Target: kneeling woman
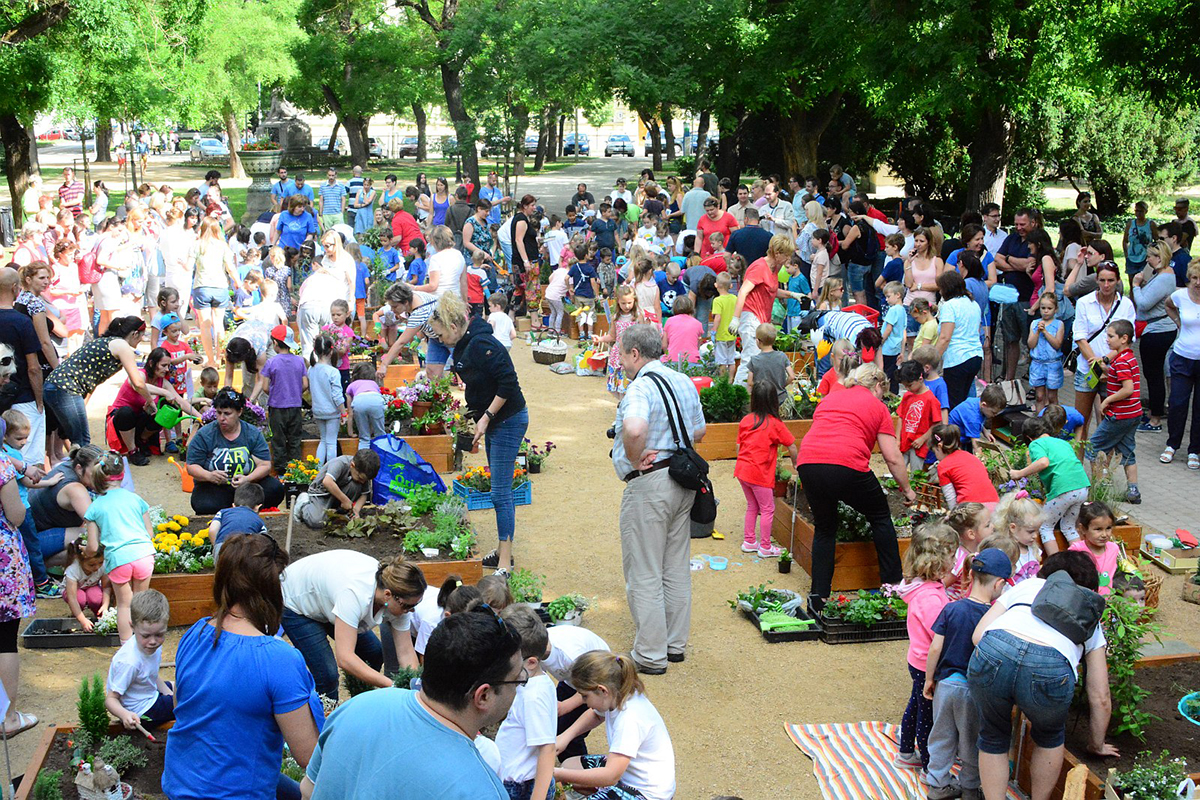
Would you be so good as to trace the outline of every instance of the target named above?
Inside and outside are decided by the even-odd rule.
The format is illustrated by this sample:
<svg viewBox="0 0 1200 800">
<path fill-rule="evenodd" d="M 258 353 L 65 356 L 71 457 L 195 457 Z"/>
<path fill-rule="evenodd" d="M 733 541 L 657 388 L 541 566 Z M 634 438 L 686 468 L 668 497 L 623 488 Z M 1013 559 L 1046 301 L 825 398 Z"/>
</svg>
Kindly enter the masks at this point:
<svg viewBox="0 0 1200 800">
<path fill-rule="evenodd" d="M 334 699 L 338 698 L 339 668 L 373 687 L 389 687 L 393 681 L 378 670 L 384 665 L 390 674 L 399 666 L 417 667 L 410 630 L 410 614 L 423 597 L 427 584 L 421 569 L 399 556 L 380 562 L 369 555 L 349 550 L 333 550 L 308 556 L 293 563 L 283 574 L 283 630 L 301 654 L 314 677 L 318 693 Z M 378 624 L 383 635 L 383 645 L 372 631 Z M 334 648 L 329 647 L 328 637 L 334 638 Z"/>
<path fill-rule="evenodd" d="M 269 474 L 271 467 L 270 452 L 263 434 L 253 426 L 242 422 L 240 416 L 246 405 L 245 396 L 226 386 L 219 391 L 213 401 L 216 419 L 195 433 L 188 448 L 187 469 L 195 482 L 191 502 L 193 510 L 199 514 L 212 514 L 232 506 L 235 489 L 248 481 L 259 484 L 264 492 L 263 505 L 268 508 L 279 506 L 284 497 L 284 489 L 279 480 Z"/>
<path fill-rule="evenodd" d="M 137 466 L 144 466 L 149 463 L 148 450 L 163 429 L 155 419 L 158 399 L 162 398 L 191 415 L 199 416 L 188 400 L 177 393 L 167 379 L 172 367 L 171 354 L 162 347 L 151 350 L 145 364 L 144 390 L 150 394 L 150 400 L 129 380 L 122 384 L 110 409 L 109 418 L 129 453 L 129 462 Z"/>
</svg>

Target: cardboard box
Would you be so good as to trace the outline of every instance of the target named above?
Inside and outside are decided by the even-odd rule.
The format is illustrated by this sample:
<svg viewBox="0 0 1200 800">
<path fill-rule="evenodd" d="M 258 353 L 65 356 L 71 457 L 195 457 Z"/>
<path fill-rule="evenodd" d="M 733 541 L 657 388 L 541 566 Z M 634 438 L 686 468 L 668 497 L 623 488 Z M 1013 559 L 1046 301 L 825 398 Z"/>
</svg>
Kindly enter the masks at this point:
<svg viewBox="0 0 1200 800">
<path fill-rule="evenodd" d="M 529 317 L 518 317 L 516 320 L 516 330 L 523 333 L 531 331 L 531 321 Z"/>
<path fill-rule="evenodd" d="M 1141 552 L 1169 573 L 1176 574 L 1195 571 L 1200 564 L 1200 548 L 1183 549 L 1175 548 L 1156 549 L 1143 542 Z"/>
</svg>

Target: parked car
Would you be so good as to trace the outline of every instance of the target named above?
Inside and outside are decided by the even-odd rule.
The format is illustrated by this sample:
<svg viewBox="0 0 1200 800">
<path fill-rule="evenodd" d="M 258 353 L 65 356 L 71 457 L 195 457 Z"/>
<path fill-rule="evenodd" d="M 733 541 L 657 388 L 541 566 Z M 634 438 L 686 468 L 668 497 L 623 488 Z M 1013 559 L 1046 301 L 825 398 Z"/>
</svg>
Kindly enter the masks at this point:
<svg viewBox="0 0 1200 800">
<path fill-rule="evenodd" d="M 38 134 L 36 138 L 41 141 L 56 141 L 66 138 L 62 128 L 53 128 L 48 131 Z"/>
<path fill-rule="evenodd" d="M 623 134 L 614 134 L 609 136 L 606 142 L 604 153 L 605 157 L 610 157 L 617 154 L 627 155 L 632 158 L 635 153 L 635 148 L 634 143 L 630 136 Z"/>
<path fill-rule="evenodd" d="M 229 149 L 227 145 L 219 139 L 213 138 L 203 138 L 193 141 L 190 151 L 191 158 L 195 160 L 225 156 L 229 156 Z"/>
<path fill-rule="evenodd" d="M 341 155 L 345 153 L 347 149 L 345 142 L 339 138 L 334 146 L 334 152 L 339 155 Z M 326 136 L 321 138 L 316 145 L 317 148 L 324 150 L 328 149 L 330 142 L 330 137 Z"/>
<path fill-rule="evenodd" d="M 538 147 L 539 137 L 535 134 L 527 135 L 524 141 L 524 149 L 525 155 L 536 155 Z"/>
<path fill-rule="evenodd" d="M 564 135 L 563 150 L 563 155 L 575 155 L 575 135 L 572 131 Z M 586 156 L 590 154 L 590 146 L 589 137 L 585 134 L 579 134 L 579 154 Z"/>
<path fill-rule="evenodd" d="M 648 131 L 644 138 L 644 143 L 645 151 L 648 156 L 653 154 L 654 150 L 652 134 Z M 667 142 L 664 129 L 660 128 L 659 133 L 662 151 L 665 155 L 667 150 Z M 677 157 L 681 155 L 683 151 L 678 137 L 674 144 L 674 156 Z"/>
<path fill-rule="evenodd" d="M 418 136 L 407 136 L 402 139 L 397 147 L 396 156 L 398 158 L 411 157 L 415 158 L 418 153 Z"/>
<path fill-rule="evenodd" d="M 683 152 L 689 155 L 694 155 L 695 151 L 697 136 L 694 134 L 689 134 L 684 140 L 684 147 Z M 706 149 L 710 150 L 715 145 L 719 143 L 719 133 L 714 132 L 707 135 L 707 142 Z"/>
<path fill-rule="evenodd" d="M 383 158 L 385 155 L 384 149 L 381 142 L 374 137 L 368 137 L 368 141 L 369 157 L 376 158 Z"/>
</svg>

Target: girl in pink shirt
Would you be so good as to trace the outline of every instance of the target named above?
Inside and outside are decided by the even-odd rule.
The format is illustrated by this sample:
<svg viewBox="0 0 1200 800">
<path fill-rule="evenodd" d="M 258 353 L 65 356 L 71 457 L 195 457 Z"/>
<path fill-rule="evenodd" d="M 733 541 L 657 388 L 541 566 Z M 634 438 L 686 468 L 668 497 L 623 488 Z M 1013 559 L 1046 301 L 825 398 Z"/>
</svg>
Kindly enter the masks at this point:
<svg viewBox="0 0 1200 800">
<path fill-rule="evenodd" d="M 663 325 L 663 346 L 666 351 L 665 361 L 674 362 L 684 359 L 697 364 L 700 360 L 699 350 L 700 340 L 703 336 L 703 326 L 692 314 L 695 306 L 689 296 L 677 296 L 672 305 L 673 315 Z"/>
<path fill-rule="evenodd" d="M 908 605 L 907 624 L 910 644 L 908 650 L 907 661 L 912 683 L 912 690 L 903 716 L 900 735 L 900 751 L 894 762 L 896 767 L 919 769 L 929 766 L 928 737 L 933 723 L 933 704 L 923 696 L 928 654 L 933 638 L 932 626 L 949 600 L 944 583 L 950 576 L 960 539 L 953 529 L 944 523 L 930 523 L 919 528 L 914 534 L 904 560 L 905 580 L 898 591 Z"/>
<path fill-rule="evenodd" d="M 1076 527 L 1082 530 L 1082 539 L 1072 543 L 1068 549 L 1087 553 L 1095 561 L 1099 575 L 1099 594 L 1107 596 L 1111 593 L 1113 580 L 1116 574 L 1120 548 L 1113 540 L 1113 530 L 1115 522 L 1115 515 L 1109 506 L 1102 502 L 1089 501 L 1082 504 Z"/>
</svg>

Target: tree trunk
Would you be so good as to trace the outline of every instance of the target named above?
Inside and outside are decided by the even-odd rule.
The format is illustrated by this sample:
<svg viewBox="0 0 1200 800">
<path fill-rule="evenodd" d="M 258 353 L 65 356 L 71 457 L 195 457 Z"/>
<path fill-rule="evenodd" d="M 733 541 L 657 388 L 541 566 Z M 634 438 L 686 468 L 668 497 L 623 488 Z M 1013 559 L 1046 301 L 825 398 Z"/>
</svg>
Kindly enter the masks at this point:
<svg viewBox="0 0 1200 800">
<path fill-rule="evenodd" d="M 707 143 L 708 133 L 711 123 L 711 112 L 707 109 L 703 109 L 700 114 L 696 135 L 696 160 L 697 166 L 705 155 L 707 149 Z"/>
<path fill-rule="evenodd" d="M 457 65 L 443 61 L 440 68 L 448 115 L 453 122 L 465 174 L 476 187 L 480 186 L 478 154 L 475 145 L 475 130 L 473 122 L 466 109 L 463 98 L 461 76 Z M 450 47 L 448 39 L 443 38 L 442 47 Z"/>
<path fill-rule="evenodd" d="M 23 218 L 22 202 L 23 195 L 29 185 L 34 166 L 28 150 L 33 139 L 30 133 L 16 116 L 11 114 L 1 114 L 0 119 L 0 141 L 4 146 L 4 161 L 14 218 L 14 224 L 19 227 Z"/>
<path fill-rule="evenodd" d="M 780 133 L 784 164 L 782 172 L 786 174 L 817 175 L 817 151 L 820 140 L 840 105 L 842 90 L 836 90 L 819 99 L 809 108 L 803 111 L 780 114 Z"/>
<path fill-rule="evenodd" d="M 412 108 L 417 128 L 417 149 L 416 162 L 423 162 L 427 160 L 427 114 L 422 104 L 418 103 L 413 103 Z"/>
<path fill-rule="evenodd" d="M 518 176 L 525 175 L 525 149 L 524 145 L 525 133 L 528 128 L 529 120 L 529 110 L 523 106 L 514 106 L 512 114 L 513 123 L 507 147 L 511 152 L 513 164 L 513 175 Z"/>
<path fill-rule="evenodd" d="M 1016 130 L 1012 116 L 1005 107 L 984 109 L 974 138 L 968 147 L 971 163 L 971 169 L 968 194 L 963 200 L 967 209 L 979 209 L 984 203 L 994 202 L 1003 207 L 1004 195 L 1008 164 L 1012 154 Z"/>
<path fill-rule="evenodd" d="M 97 121 L 95 132 L 95 146 L 96 152 L 94 161 L 100 163 L 111 163 L 113 159 L 111 153 L 112 144 L 111 125 L 112 121 L 111 118 L 101 116 Z"/>
<path fill-rule="evenodd" d="M 716 167 L 716 171 L 719 177 L 723 178 L 728 177 L 734 186 L 738 185 L 740 178 L 740 140 L 742 124 L 744 119 L 745 111 L 743 107 L 737 107 L 728 112 L 723 112 L 718 115 L 718 130 L 720 134 L 720 142 Z"/>
<path fill-rule="evenodd" d="M 352 165 L 367 165 L 369 160 L 369 144 L 368 135 L 369 117 L 361 115 L 348 115 L 344 117 L 343 124 L 347 134 L 350 151 Z"/>
<path fill-rule="evenodd" d="M 648 130 L 651 138 L 652 160 L 652 168 L 655 173 L 661 172 L 663 168 L 662 146 L 661 135 L 659 127 L 653 117 L 640 109 L 638 113 L 641 120 Z"/>
<path fill-rule="evenodd" d="M 81 137 L 80 141 L 82 154 L 83 182 L 85 191 L 84 200 L 84 208 L 90 207 L 92 200 L 92 184 L 90 168 L 90 163 L 87 150 L 87 140 L 83 132 L 82 124 L 79 128 L 81 133 Z"/>
<path fill-rule="evenodd" d="M 557 146 L 554 152 L 555 157 L 551 160 L 557 160 L 557 156 L 565 154 L 564 145 L 565 141 L 564 134 L 565 129 L 566 115 L 562 113 L 560 108 L 558 111 L 558 120 L 556 128 L 557 132 Z"/>
<path fill-rule="evenodd" d="M 561 136 L 559 135 L 560 117 L 559 106 L 552 106 L 548 113 L 547 120 L 547 131 L 546 162 L 553 162 L 557 160 L 561 141 Z"/>
<path fill-rule="evenodd" d="M 239 179 L 246 177 L 237 151 L 240 144 L 240 134 L 236 115 L 231 105 L 225 104 L 223 111 L 223 119 L 229 141 L 230 161 L 230 178 Z M 133 164 L 136 159 L 134 152 L 131 148 L 129 164 Z"/>
<path fill-rule="evenodd" d="M 543 109 L 539 116 L 539 125 L 538 142 L 536 150 L 534 168 L 535 172 L 540 171 L 543 167 L 545 163 L 548 146 L 549 135 L 548 130 L 549 126 L 548 121 L 550 117 L 549 113 L 549 109 Z"/>
<path fill-rule="evenodd" d="M 667 159 L 676 159 L 676 143 L 673 128 L 673 120 L 669 104 L 662 105 L 662 125 L 665 138 Z M 685 185 L 689 182 L 690 178 L 695 176 L 684 176 L 686 180 L 684 181 Z"/>
</svg>

